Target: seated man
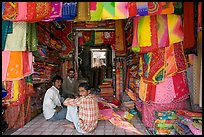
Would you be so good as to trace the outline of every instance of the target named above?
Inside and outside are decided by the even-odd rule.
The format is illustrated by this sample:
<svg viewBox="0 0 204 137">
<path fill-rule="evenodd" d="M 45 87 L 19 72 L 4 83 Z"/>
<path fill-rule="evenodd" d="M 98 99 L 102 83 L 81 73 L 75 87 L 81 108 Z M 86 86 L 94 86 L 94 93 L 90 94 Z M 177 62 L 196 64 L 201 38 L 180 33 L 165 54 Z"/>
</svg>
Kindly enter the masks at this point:
<svg viewBox="0 0 204 137">
<path fill-rule="evenodd" d="M 43 102 L 43 113 L 46 120 L 56 121 L 57 120 L 65 119 L 66 117 L 66 115 L 67 109 L 62 107 L 62 105 L 61 103 L 65 100 L 60 96 L 59 91 L 59 90 L 62 84 L 63 80 L 60 76 L 55 76 L 52 81 L 53 82 L 53 86 L 48 89 L 45 94 Z"/>
<path fill-rule="evenodd" d="M 63 105 L 67 106 L 67 112 L 66 119 L 72 122 L 73 122 L 74 126 L 79 133 L 86 133 L 90 132 L 96 128 L 98 121 L 99 114 L 99 110 L 96 96 L 92 94 L 90 94 L 90 89 L 89 85 L 85 83 L 81 83 L 79 86 L 79 93 L 80 97 L 78 97 L 75 99 L 68 98 L 64 101 Z M 79 107 L 79 111 L 77 113 L 77 107 Z"/>
</svg>

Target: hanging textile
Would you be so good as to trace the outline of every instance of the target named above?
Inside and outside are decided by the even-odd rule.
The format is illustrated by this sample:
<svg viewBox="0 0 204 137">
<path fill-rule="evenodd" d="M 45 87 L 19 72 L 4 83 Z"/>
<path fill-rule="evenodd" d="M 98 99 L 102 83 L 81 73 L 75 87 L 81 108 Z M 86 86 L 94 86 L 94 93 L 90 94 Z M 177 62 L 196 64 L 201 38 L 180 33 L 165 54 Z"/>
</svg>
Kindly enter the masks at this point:
<svg viewBox="0 0 204 137">
<path fill-rule="evenodd" d="M 193 47 L 195 43 L 194 28 L 194 2 L 184 2 L 183 5 L 183 23 L 184 39 L 184 49 L 191 48 Z"/>
<path fill-rule="evenodd" d="M 94 41 L 95 45 L 99 44 L 103 44 L 103 32 L 95 32 L 95 43 Z"/>
<path fill-rule="evenodd" d="M 184 34 L 182 25 L 182 21 L 181 16 L 173 14 L 167 14 L 168 27 L 169 37 L 170 44 L 176 43 L 180 42 L 184 40 Z"/>
<path fill-rule="evenodd" d="M 15 22 L 20 21 L 26 21 L 27 16 L 26 18 L 27 12 L 27 2 L 17 2 L 18 6 L 18 12 L 17 10 L 18 15 L 17 16 L 13 21 L 17 21 Z"/>
<path fill-rule="evenodd" d="M 4 50 L 6 41 L 7 35 L 12 33 L 13 31 L 13 22 L 4 20 L 2 20 L 2 52 Z"/>
<path fill-rule="evenodd" d="M 28 48 L 28 51 L 37 51 L 38 42 L 37 33 L 37 28 L 36 23 L 27 23 L 27 27 L 26 40 L 26 44 Z"/>
<path fill-rule="evenodd" d="M 140 16 L 144 16 L 148 15 L 148 2 L 136 2 L 137 11 L 137 15 Z"/>
<path fill-rule="evenodd" d="M 62 13 L 61 17 L 57 17 L 56 20 L 57 21 L 58 21 L 73 20 L 74 20 L 74 19 L 77 15 L 77 6 L 78 6 L 77 2 L 63 2 L 62 9 Z"/>
<path fill-rule="evenodd" d="M 54 20 L 58 17 L 62 17 L 62 10 L 63 2 L 51 2 L 52 11 L 49 13 L 49 17 L 45 17 L 42 21 L 50 21 Z"/>
<path fill-rule="evenodd" d="M 106 44 L 115 44 L 115 32 L 103 32 L 103 43 Z"/>
<path fill-rule="evenodd" d="M 102 17 L 101 16 L 102 20 L 112 19 L 115 19 L 115 2 L 103 2 L 103 4 Z"/>
<path fill-rule="evenodd" d="M 148 15 L 152 15 L 159 14 L 162 12 L 162 3 L 160 2 L 148 2 Z"/>
<path fill-rule="evenodd" d="M 91 18 L 90 21 L 100 21 L 101 19 L 103 7 L 103 2 L 90 2 L 90 14 Z"/>
<path fill-rule="evenodd" d="M 8 34 L 6 39 L 5 48 L 4 50 L 7 51 L 26 51 L 26 39 L 27 23 L 25 22 L 13 22 L 13 32 L 12 34 Z"/>
<path fill-rule="evenodd" d="M 128 6 L 128 2 L 115 2 L 115 19 L 127 19 L 129 17 Z"/>
<path fill-rule="evenodd" d="M 161 2 L 162 6 L 162 10 L 161 14 L 170 14 L 174 13 L 174 9 L 173 2 Z"/>
<path fill-rule="evenodd" d="M 133 52 L 140 52 L 139 40 L 138 35 L 138 30 L 139 30 L 138 26 L 138 22 L 140 17 L 135 17 L 133 20 L 133 35 L 132 48 L 131 48 Z"/>
<path fill-rule="evenodd" d="M 2 81 L 5 81 L 6 79 L 7 69 L 9 64 L 10 56 L 10 52 L 8 51 L 2 51 Z"/>
<path fill-rule="evenodd" d="M 5 3 L 7 2 L 2 2 L 2 16 L 4 12 Z"/>
<path fill-rule="evenodd" d="M 90 6 L 89 2 L 78 2 L 77 7 L 77 15 L 74 21 L 86 21 L 91 19 L 90 12 Z"/>
<path fill-rule="evenodd" d="M 183 14 L 183 2 L 173 2 L 174 10 L 174 14 L 179 14 L 179 15 Z"/>
<path fill-rule="evenodd" d="M 18 2 L 5 2 L 3 15 L 2 16 L 3 21 L 4 20 L 8 20 L 12 21 L 13 20 L 17 17 L 18 13 Z"/>
<path fill-rule="evenodd" d="M 135 17 L 137 15 L 137 11 L 136 2 L 128 2 L 129 18 L 130 17 Z"/>
<path fill-rule="evenodd" d="M 83 42 L 84 45 L 87 46 L 93 46 L 94 45 L 95 37 L 95 32 L 93 31 L 89 32 L 82 32 Z"/>
</svg>

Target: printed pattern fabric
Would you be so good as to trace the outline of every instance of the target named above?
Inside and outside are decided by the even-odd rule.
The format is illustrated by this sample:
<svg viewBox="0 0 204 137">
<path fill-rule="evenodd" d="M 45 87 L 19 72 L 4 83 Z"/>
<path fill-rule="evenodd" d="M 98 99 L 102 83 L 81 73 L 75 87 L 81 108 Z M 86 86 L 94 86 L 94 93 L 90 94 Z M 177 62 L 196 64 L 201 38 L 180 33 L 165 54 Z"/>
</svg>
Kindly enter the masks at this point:
<svg viewBox="0 0 204 137">
<path fill-rule="evenodd" d="M 159 14 L 162 12 L 162 3 L 160 2 L 148 2 L 148 15 L 152 15 Z"/>
<path fill-rule="evenodd" d="M 2 19 L 6 20 L 10 20 L 11 21 L 15 19 L 17 17 L 18 13 L 18 2 L 5 2 L 3 16 L 2 14 Z"/>
</svg>

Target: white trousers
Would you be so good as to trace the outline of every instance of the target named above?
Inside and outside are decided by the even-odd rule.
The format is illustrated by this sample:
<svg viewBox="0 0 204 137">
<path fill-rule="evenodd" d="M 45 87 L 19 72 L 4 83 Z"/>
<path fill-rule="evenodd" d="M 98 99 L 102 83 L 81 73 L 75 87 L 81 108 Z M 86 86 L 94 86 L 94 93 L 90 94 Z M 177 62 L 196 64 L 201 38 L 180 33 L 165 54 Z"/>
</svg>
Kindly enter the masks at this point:
<svg viewBox="0 0 204 137">
<path fill-rule="evenodd" d="M 66 119 L 69 121 L 73 122 L 74 125 L 76 129 L 79 133 L 87 133 L 81 129 L 80 126 L 78 114 L 77 110 L 77 106 L 67 106 L 67 110 Z"/>
</svg>

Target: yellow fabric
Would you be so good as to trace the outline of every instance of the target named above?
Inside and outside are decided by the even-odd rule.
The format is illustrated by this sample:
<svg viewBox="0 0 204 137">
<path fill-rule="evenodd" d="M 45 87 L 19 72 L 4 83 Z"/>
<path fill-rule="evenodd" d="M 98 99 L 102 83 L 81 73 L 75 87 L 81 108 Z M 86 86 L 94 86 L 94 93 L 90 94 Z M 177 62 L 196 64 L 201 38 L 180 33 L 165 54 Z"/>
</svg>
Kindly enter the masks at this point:
<svg viewBox="0 0 204 137">
<path fill-rule="evenodd" d="M 95 44 L 102 44 L 103 42 L 103 32 L 95 32 Z"/>
<path fill-rule="evenodd" d="M 139 94 L 139 98 L 143 101 L 147 100 L 146 99 L 146 97 L 147 85 L 148 84 L 144 83 L 142 76 L 140 79 L 140 83 Z"/>
<path fill-rule="evenodd" d="M 90 6 L 89 2 L 78 2 L 77 7 L 77 16 L 74 21 L 87 21 L 91 19 L 90 10 Z"/>
<path fill-rule="evenodd" d="M 141 27 L 140 31 L 141 30 L 139 33 L 140 33 L 139 39 L 139 43 L 140 47 L 147 47 L 152 45 L 151 42 L 151 37 L 150 22 L 150 16 L 142 16 L 144 17 L 140 17 L 140 21 L 139 22 L 138 27 Z"/>
<path fill-rule="evenodd" d="M 19 84 L 18 86 L 18 80 L 14 80 L 13 82 L 14 88 L 13 89 L 14 93 L 13 91 L 13 96 L 12 101 L 17 101 L 18 99 L 18 92 L 19 94 L 18 88 Z"/>
</svg>

